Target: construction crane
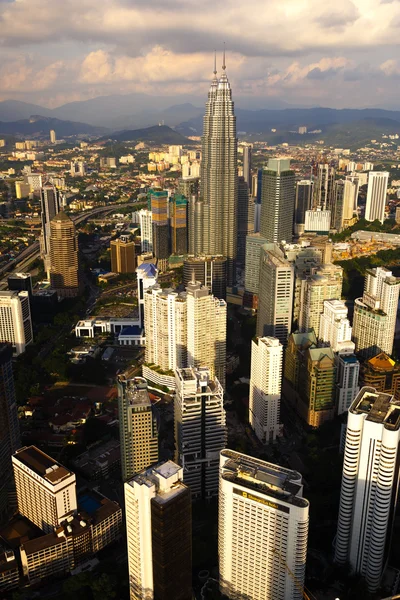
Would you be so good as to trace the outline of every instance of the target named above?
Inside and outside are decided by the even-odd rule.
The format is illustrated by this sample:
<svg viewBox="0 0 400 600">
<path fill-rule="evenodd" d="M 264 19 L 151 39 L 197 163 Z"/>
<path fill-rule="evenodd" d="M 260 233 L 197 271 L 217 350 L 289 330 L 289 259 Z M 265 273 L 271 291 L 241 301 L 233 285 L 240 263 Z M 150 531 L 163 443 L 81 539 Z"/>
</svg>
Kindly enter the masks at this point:
<svg viewBox="0 0 400 600">
<path fill-rule="evenodd" d="M 279 551 L 275 548 L 274 547 L 273 552 L 273 553 L 277 555 L 281 563 L 284 567 L 292 579 L 295 585 L 301 594 L 303 599 L 306 600 L 312 600 L 312 598 L 306 593 L 305 588 L 301 584 L 297 578 L 289 567 Z"/>
</svg>

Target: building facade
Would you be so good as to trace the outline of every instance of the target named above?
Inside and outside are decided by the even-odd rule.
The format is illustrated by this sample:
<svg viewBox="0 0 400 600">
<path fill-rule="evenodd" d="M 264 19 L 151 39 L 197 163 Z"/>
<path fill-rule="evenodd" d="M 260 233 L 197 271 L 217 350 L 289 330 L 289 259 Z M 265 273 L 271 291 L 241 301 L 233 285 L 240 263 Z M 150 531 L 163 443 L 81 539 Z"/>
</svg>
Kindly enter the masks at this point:
<svg viewBox="0 0 400 600">
<path fill-rule="evenodd" d="M 301 180 L 296 183 L 295 209 L 294 216 L 294 233 L 297 235 L 304 233 L 305 225 L 305 213 L 312 208 L 313 198 L 313 180 Z"/>
<path fill-rule="evenodd" d="M 52 220 L 59 212 L 61 207 L 60 194 L 56 187 L 51 182 L 47 181 L 40 190 L 41 218 L 42 224 L 42 228 L 40 241 L 41 255 L 44 261 L 45 270 L 48 272 L 50 267 L 50 224 Z"/>
<path fill-rule="evenodd" d="M 299 330 L 306 331 L 311 328 L 313 328 L 318 339 L 319 334 L 321 315 L 324 310 L 324 304 L 325 300 L 340 300 L 342 292 L 343 270 L 341 267 L 329 263 L 320 266 L 312 270 L 312 274 L 304 279 L 301 283 L 301 290 L 299 320 Z"/>
<path fill-rule="evenodd" d="M 237 229 L 237 261 L 242 267 L 245 265 L 246 249 L 246 237 L 254 233 L 254 199 L 250 196 L 248 185 L 243 177 L 238 177 L 238 206 Z"/>
<path fill-rule="evenodd" d="M 185 196 L 180 194 L 176 194 L 171 196 L 169 204 L 171 238 L 171 253 L 179 255 L 187 254 L 188 250 L 188 202 Z"/>
<path fill-rule="evenodd" d="M 375 172 L 371 171 L 368 175 L 368 183 L 366 204 L 365 213 L 365 219 L 369 221 L 379 220 L 382 224 L 385 219 L 385 210 L 387 197 L 387 193 L 389 173 L 387 172 Z"/>
<path fill-rule="evenodd" d="M 183 267 L 183 281 L 185 288 L 193 278 L 193 273 L 196 281 L 207 287 L 216 298 L 226 300 L 227 260 L 224 256 L 189 256 L 184 260 Z"/>
<path fill-rule="evenodd" d="M 123 274 L 134 273 L 136 268 L 135 243 L 130 237 L 124 235 L 119 238 L 110 242 L 111 266 L 111 271 L 114 273 L 119 273 Z"/>
<path fill-rule="evenodd" d="M 291 242 L 293 235 L 293 225 L 295 202 L 295 174 L 290 168 L 290 159 L 270 159 L 267 166 L 262 170 L 262 183 L 260 235 L 265 238 L 268 242 L 278 244 L 283 241 Z"/>
<path fill-rule="evenodd" d="M 24 352 L 27 345 L 33 341 L 33 333 L 30 308 L 30 301 L 29 292 L 25 291 L 18 292 L 16 291 L 0 291 L 0 340 L 12 344 L 13 354 L 17 356 Z"/>
<path fill-rule="evenodd" d="M 65 212 L 61 211 L 50 221 L 50 283 L 52 288 L 56 290 L 59 298 L 69 298 L 78 296 L 80 292 L 81 288 L 79 265 L 78 246 L 78 235 L 74 224 Z"/>
<path fill-rule="evenodd" d="M 141 234 L 141 249 L 142 253 L 153 252 L 153 242 L 152 219 L 152 214 L 150 210 L 142 209 L 138 211 Z"/>
</svg>

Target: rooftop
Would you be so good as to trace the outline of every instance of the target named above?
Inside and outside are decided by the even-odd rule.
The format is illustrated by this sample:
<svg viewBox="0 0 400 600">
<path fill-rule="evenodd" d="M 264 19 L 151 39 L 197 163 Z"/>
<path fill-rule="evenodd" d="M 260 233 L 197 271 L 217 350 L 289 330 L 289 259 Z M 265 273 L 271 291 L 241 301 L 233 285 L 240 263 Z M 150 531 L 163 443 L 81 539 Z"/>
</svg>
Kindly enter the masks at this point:
<svg viewBox="0 0 400 600">
<path fill-rule="evenodd" d="M 392 395 L 380 392 L 375 389 L 376 388 L 364 386 L 357 395 L 350 408 L 350 412 L 357 414 L 366 414 L 366 420 L 379 424 L 383 424 L 385 428 L 393 430 L 400 430 L 400 401 L 395 400 Z"/>
<path fill-rule="evenodd" d="M 378 371 L 391 371 L 400 366 L 384 352 L 382 352 L 374 357 L 368 360 L 366 366 Z"/>
<path fill-rule="evenodd" d="M 29 447 L 25 447 L 19 450 L 14 455 L 13 457 L 47 481 L 53 485 L 55 485 L 65 479 L 73 475 L 73 473 L 33 445 Z"/>
<path fill-rule="evenodd" d="M 182 467 L 170 460 L 159 464 L 144 471 L 126 483 L 133 487 L 135 485 L 144 485 L 151 489 L 154 485 L 158 493 L 151 500 L 160 504 L 165 503 L 188 489 L 186 485 L 181 481 Z"/>
</svg>

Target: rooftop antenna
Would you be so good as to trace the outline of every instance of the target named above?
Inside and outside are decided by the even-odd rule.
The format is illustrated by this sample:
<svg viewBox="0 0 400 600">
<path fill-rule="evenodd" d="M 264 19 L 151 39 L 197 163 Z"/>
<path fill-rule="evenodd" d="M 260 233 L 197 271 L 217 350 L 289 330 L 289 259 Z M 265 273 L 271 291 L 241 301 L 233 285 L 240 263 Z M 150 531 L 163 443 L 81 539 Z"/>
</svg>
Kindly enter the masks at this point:
<svg viewBox="0 0 400 600">
<path fill-rule="evenodd" d="M 214 72 L 213 70 L 214 75 L 217 75 L 216 59 L 216 50 L 214 50 Z"/>
<path fill-rule="evenodd" d="M 222 68 L 225 72 L 226 67 L 225 54 L 225 43 L 224 41 L 223 57 L 223 63 Z"/>
</svg>

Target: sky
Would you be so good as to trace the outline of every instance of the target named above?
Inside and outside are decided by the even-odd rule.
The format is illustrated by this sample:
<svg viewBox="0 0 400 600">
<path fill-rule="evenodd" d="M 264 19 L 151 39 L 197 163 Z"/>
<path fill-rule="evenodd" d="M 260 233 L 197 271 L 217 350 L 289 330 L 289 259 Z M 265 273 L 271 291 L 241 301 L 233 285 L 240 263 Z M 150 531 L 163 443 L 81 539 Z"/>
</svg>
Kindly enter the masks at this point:
<svg viewBox="0 0 400 600">
<path fill-rule="evenodd" d="M 217 52 L 218 68 L 224 41 L 226 46 L 227 70 L 236 103 L 243 107 L 307 106 L 400 108 L 400 0 L 336 0 L 332 2 L 312 0 L 0 0 L 0 100 L 13 99 L 36 103 L 53 108 L 68 102 L 89 99 L 97 96 L 138 92 L 159 96 L 191 96 L 204 102 L 212 75 L 214 48 Z"/>
</svg>

